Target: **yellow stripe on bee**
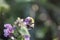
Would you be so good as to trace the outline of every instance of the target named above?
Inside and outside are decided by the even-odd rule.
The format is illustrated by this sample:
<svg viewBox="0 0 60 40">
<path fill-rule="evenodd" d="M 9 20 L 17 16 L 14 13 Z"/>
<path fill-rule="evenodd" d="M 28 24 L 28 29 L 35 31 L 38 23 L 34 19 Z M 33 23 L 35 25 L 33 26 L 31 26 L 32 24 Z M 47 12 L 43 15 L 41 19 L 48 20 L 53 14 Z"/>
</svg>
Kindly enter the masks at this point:
<svg viewBox="0 0 60 40">
<path fill-rule="evenodd" d="M 34 23 L 34 19 L 31 17 L 29 18 L 33 21 L 30 23 Z"/>
</svg>

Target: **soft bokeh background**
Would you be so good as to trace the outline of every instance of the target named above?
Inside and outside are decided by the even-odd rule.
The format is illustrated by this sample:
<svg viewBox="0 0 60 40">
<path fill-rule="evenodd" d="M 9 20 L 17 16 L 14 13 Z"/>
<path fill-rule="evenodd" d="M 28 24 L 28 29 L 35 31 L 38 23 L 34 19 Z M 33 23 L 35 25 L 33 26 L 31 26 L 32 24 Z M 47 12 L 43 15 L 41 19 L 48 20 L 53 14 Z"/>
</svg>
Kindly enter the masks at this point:
<svg viewBox="0 0 60 40">
<path fill-rule="evenodd" d="M 60 36 L 60 1 L 58 0 L 0 0 L 0 36 L 1 40 L 5 40 L 5 38 L 3 36 L 3 32 L 2 32 L 4 27 L 3 26 L 4 23 L 9 23 L 13 24 L 13 23 L 16 19 L 18 17 L 25 18 L 29 16 L 33 17 L 35 20 L 35 28 L 29 31 L 31 35 L 31 40 L 58 40 L 58 38 L 60 38 L 59 34 Z M 57 36 L 57 34 L 58 34 L 58 35 Z"/>
</svg>

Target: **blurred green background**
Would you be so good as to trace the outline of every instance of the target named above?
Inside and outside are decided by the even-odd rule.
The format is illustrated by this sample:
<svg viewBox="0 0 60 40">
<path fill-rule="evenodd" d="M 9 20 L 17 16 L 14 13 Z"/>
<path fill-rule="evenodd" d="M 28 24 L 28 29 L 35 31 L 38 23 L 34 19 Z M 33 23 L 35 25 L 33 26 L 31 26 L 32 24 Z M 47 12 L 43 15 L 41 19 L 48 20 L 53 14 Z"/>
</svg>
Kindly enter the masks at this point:
<svg viewBox="0 0 60 40">
<path fill-rule="evenodd" d="M 60 17 L 59 19 L 60 15 L 59 12 L 60 14 L 59 9 L 60 11 L 59 7 L 60 7 L 58 0 L 57 1 L 55 0 L 56 1 L 52 0 L 54 1 L 50 0 L 0 0 L 0 25 L 3 25 L 5 23 L 9 23 L 13 24 L 13 23 L 16 19 L 18 17 L 25 18 L 29 16 L 33 17 L 35 20 L 35 28 L 30 31 L 29 31 L 31 35 L 31 40 L 57 40 L 57 33 L 56 35 L 57 31 L 57 25 L 59 25 L 60 23 Z M 0 34 L 2 37 L 3 31 L 2 33 L 3 29 L 2 27 L 4 26 L 0 26 L 0 30 L 1 28 L 0 32 L 1 30 Z M 2 38 L 1 36 L 0 38 L 4 40 L 3 36 Z"/>
</svg>

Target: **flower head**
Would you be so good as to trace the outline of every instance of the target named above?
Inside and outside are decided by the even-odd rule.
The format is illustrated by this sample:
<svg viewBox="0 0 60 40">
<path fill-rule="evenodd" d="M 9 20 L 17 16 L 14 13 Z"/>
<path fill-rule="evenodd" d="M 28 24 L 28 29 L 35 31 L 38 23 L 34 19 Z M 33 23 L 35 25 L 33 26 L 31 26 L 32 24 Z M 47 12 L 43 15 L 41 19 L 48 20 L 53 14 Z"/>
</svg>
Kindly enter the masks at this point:
<svg viewBox="0 0 60 40">
<path fill-rule="evenodd" d="M 10 24 L 4 24 L 4 27 L 7 28 L 12 28 L 12 25 Z"/>
<path fill-rule="evenodd" d="M 14 30 L 13 29 L 12 25 L 10 24 L 4 24 L 4 27 L 7 29 L 4 29 L 4 36 L 6 37 L 10 36 L 11 32 L 12 34 Z"/>
<path fill-rule="evenodd" d="M 4 29 L 4 36 L 7 37 L 8 37 L 9 33 L 9 30 L 8 29 Z"/>
<path fill-rule="evenodd" d="M 30 36 L 26 35 L 24 36 L 24 40 L 30 40 Z"/>
</svg>

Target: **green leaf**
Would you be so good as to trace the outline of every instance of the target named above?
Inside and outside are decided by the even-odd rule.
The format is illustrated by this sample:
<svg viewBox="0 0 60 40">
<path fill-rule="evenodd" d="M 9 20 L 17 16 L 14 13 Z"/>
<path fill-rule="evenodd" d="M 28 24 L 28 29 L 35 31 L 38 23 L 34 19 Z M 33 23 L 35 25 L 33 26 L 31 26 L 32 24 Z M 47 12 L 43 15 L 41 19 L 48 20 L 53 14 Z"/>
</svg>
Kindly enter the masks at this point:
<svg viewBox="0 0 60 40">
<path fill-rule="evenodd" d="M 14 35 L 15 37 L 19 36 L 19 35 L 17 31 L 17 30 L 14 31 Z"/>
<path fill-rule="evenodd" d="M 21 36 L 20 36 L 16 39 L 19 40 L 23 40 L 25 39 Z"/>
<path fill-rule="evenodd" d="M 29 35 L 30 36 L 28 29 L 25 27 L 21 27 L 19 31 L 20 34 L 23 35 Z"/>
</svg>

